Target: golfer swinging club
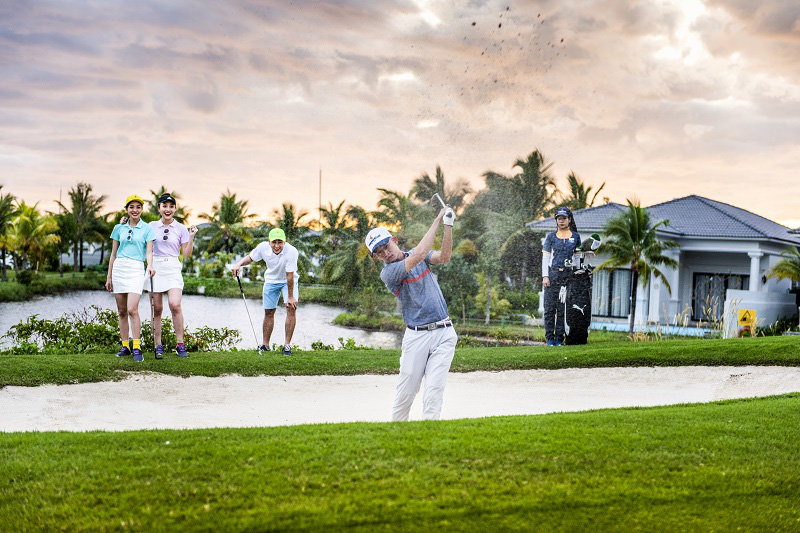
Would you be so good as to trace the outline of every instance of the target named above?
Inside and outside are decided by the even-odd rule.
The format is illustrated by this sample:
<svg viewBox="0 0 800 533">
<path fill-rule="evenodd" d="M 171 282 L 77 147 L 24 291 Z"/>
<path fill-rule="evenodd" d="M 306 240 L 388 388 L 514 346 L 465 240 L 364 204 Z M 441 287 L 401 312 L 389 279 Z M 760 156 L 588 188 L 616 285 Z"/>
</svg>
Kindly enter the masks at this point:
<svg viewBox="0 0 800 533">
<path fill-rule="evenodd" d="M 298 300 L 298 292 L 297 263 L 299 255 L 298 250 L 286 241 L 285 232 L 279 228 L 273 228 L 268 235 L 269 242 L 262 242 L 246 256 L 234 265 L 231 269 L 232 274 L 237 277 L 242 266 L 247 265 L 254 261 L 263 260 L 267 266 L 267 270 L 264 275 L 263 302 L 265 313 L 262 329 L 263 337 L 263 344 L 259 347 L 259 352 L 269 352 L 269 343 L 274 325 L 274 317 L 279 298 L 282 294 L 286 310 L 285 333 L 285 340 L 282 353 L 287 356 L 292 356 L 291 342 L 296 322 L 296 312 Z"/>
<path fill-rule="evenodd" d="M 444 207 L 440 212 L 431 226 L 416 248 L 406 252 L 400 251 L 397 239 L 384 228 L 373 228 L 366 237 L 365 243 L 373 257 L 381 259 L 385 264 L 381 272 L 381 279 L 389 290 L 398 298 L 402 308 L 402 315 L 407 327 L 403 338 L 399 381 L 392 409 L 392 421 L 407 421 L 413 401 L 420 387 L 424 375 L 426 382 L 423 403 L 423 418 L 427 420 L 439 420 L 447 375 L 454 355 L 457 339 L 443 295 L 435 278 L 431 275 L 430 264 L 447 264 L 451 258 L 454 211 L 449 207 Z M 433 252 L 432 248 L 439 226 L 443 221 L 444 227 L 441 251 Z"/>
</svg>

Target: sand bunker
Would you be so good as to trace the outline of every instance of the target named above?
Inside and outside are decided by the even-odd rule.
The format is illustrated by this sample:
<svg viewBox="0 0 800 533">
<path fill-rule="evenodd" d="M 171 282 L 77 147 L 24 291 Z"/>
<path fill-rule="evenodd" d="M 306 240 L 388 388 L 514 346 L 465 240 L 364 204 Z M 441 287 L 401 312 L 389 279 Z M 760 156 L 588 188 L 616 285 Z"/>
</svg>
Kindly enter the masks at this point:
<svg viewBox="0 0 800 533">
<path fill-rule="evenodd" d="M 6 387 L 0 391 L 0 431 L 109 430 L 129 430 L 159 428 L 187 429 L 192 428 L 267 426 L 360 421 L 388 421 L 397 376 L 384 376 L 200 377 L 183 378 L 156 374 L 133 374 L 125 381 L 69 385 L 30 387 Z M 677 367 L 537 370 L 494 372 L 450 373 L 441 418 L 450 419 L 529 414 L 636 406 L 652 406 L 771 395 L 800 391 L 800 367 Z M 421 418 L 421 391 L 412 410 L 412 420 Z"/>
</svg>

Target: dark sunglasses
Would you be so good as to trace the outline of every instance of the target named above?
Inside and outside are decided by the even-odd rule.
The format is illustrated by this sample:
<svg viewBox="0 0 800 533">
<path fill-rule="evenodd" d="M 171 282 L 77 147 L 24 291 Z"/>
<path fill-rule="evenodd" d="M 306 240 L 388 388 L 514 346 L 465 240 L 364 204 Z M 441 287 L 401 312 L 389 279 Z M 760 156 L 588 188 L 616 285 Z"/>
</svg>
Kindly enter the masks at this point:
<svg viewBox="0 0 800 533">
<path fill-rule="evenodd" d="M 168 240 L 168 236 L 169 230 L 170 229 L 166 228 L 164 230 L 163 240 Z"/>
<path fill-rule="evenodd" d="M 132 238 L 132 229 L 129 229 L 129 234 L 128 232 L 127 240 L 131 240 Z"/>
</svg>

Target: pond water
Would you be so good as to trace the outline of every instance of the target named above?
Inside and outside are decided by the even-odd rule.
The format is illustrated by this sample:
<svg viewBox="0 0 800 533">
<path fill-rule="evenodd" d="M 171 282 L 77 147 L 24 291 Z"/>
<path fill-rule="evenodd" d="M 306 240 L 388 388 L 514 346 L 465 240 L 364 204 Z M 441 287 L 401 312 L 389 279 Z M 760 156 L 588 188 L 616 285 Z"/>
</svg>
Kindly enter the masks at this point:
<svg viewBox="0 0 800 533">
<path fill-rule="evenodd" d="M 300 302 L 297 314 L 297 323 L 292 343 L 309 350 L 312 342 L 319 341 L 339 347 L 339 337 L 354 339 L 358 344 L 378 348 L 400 348 L 401 334 L 397 332 L 374 332 L 337 326 L 332 324 L 333 318 L 346 310 L 339 307 Z M 66 313 L 73 312 L 93 305 L 103 308 L 116 309 L 112 294 L 101 291 L 79 291 L 61 295 L 39 298 L 26 302 L 0 303 L 0 347 L 9 345 L 9 340 L 1 337 L 7 333 L 10 327 L 34 314 L 47 319 L 55 319 Z M 191 295 L 184 295 L 183 308 L 187 329 L 193 330 L 203 326 L 217 328 L 227 327 L 239 330 L 242 339 L 237 348 L 254 348 L 255 342 L 243 300 L 239 298 L 219 298 Z M 263 314 L 260 300 L 248 300 L 247 304 L 260 343 Z M 276 312 L 275 326 L 270 343 L 283 344 L 284 337 L 285 309 L 279 306 Z M 149 320 L 150 314 L 149 300 L 145 292 L 140 302 L 139 311 L 144 320 Z M 165 317 L 170 316 L 165 298 Z"/>
</svg>

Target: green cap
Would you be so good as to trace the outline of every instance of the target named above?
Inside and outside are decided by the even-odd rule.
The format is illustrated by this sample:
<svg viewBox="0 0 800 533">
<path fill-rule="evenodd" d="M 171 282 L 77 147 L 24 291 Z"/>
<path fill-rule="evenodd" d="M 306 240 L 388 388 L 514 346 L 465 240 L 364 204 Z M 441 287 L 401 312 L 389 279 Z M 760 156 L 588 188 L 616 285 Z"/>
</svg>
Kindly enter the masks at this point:
<svg viewBox="0 0 800 533">
<path fill-rule="evenodd" d="M 269 233 L 268 237 L 269 241 L 281 240 L 285 242 L 286 240 L 285 232 L 280 228 L 273 228 Z"/>
</svg>

